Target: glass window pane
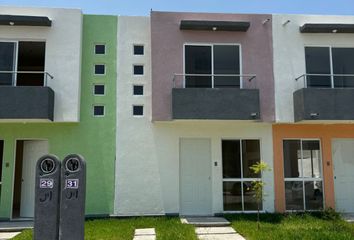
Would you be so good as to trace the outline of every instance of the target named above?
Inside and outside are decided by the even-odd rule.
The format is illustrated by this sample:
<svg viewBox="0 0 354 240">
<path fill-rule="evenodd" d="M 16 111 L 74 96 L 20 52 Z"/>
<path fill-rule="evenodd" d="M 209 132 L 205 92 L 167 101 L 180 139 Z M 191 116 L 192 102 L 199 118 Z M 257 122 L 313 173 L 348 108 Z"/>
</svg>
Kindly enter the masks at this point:
<svg viewBox="0 0 354 240">
<path fill-rule="evenodd" d="M 105 65 L 101 64 L 97 64 L 96 66 L 95 64 L 95 74 L 105 74 Z"/>
<path fill-rule="evenodd" d="M 332 48 L 333 70 L 333 74 L 354 74 L 354 48 Z M 337 87 L 354 87 L 354 77 L 352 76 L 335 76 L 334 79 L 334 86 Z"/>
<path fill-rule="evenodd" d="M 105 93 L 105 85 L 94 85 L 94 94 L 97 95 L 104 95 Z"/>
<path fill-rule="evenodd" d="M 4 141 L 2 140 L 0 140 L 0 182 L 2 182 L 2 169 L 3 159 L 3 155 Z M 1 190 L 0 188 L 0 192 L 1 194 Z"/>
<path fill-rule="evenodd" d="M 319 210 L 323 209 L 323 195 L 322 182 L 320 181 L 306 181 L 305 184 L 305 196 L 306 210 Z"/>
<path fill-rule="evenodd" d="M 134 75 L 144 75 L 144 66 L 142 65 L 134 65 Z"/>
<path fill-rule="evenodd" d="M 253 211 L 258 209 L 257 205 L 257 201 L 255 197 L 255 193 L 252 189 L 252 182 L 248 181 L 250 182 L 244 182 L 243 185 L 244 203 L 244 210 L 247 211 Z M 261 201 L 260 203 L 260 209 L 261 211 L 263 209 L 263 205 Z"/>
<path fill-rule="evenodd" d="M 133 88 L 133 95 L 143 95 L 144 89 L 142 85 L 134 85 Z"/>
<path fill-rule="evenodd" d="M 94 106 L 94 116 L 104 116 L 105 112 L 104 110 L 104 106 Z"/>
<path fill-rule="evenodd" d="M 285 190 L 286 206 L 286 210 L 304 210 L 303 191 L 303 182 L 301 181 L 289 181 L 291 182 L 286 181 L 285 184 Z"/>
<path fill-rule="evenodd" d="M 320 178 L 321 178 L 321 168 L 320 149 L 320 145 L 319 141 L 302 141 L 303 155 L 303 177 Z"/>
<path fill-rule="evenodd" d="M 259 162 L 260 162 L 260 141 L 258 140 L 242 140 L 242 154 L 243 174 L 243 178 L 260 178 L 262 174 L 256 174 L 249 168 L 253 165 Z"/>
<path fill-rule="evenodd" d="M 285 178 L 295 178 L 300 177 L 302 176 L 301 165 L 301 153 L 300 140 L 284 140 L 283 145 L 284 165 L 284 174 Z"/>
<path fill-rule="evenodd" d="M 330 49 L 327 47 L 305 47 L 306 74 L 330 74 L 330 57 L 329 53 Z M 329 76 L 324 75 L 322 76 L 307 76 L 307 86 L 310 87 L 331 87 L 331 77 Z"/>
<path fill-rule="evenodd" d="M 224 211 L 242 211 L 242 202 L 241 187 L 241 183 L 239 182 L 223 182 L 223 199 Z"/>
<path fill-rule="evenodd" d="M 15 53 L 15 43 L 7 42 L 0 42 L 0 71 L 14 71 L 14 67 L 15 61 L 14 63 Z M 14 74 L 10 73 L 0 73 L 0 85 L 12 85 L 13 78 Z"/>
<path fill-rule="evenodd" d="M 103 44 L 96 44 L 95 47 L 95 54 L 105 54 L 105 45 Z"/>
<path fill-rule="evenodd" d="M 133 106 L 133 115 L 136 116 L 143 116 L 143 109 L 144 109 L 142 105 L 136 105 L 138 106 Z"/>
<path fill-rule="evenodd" d="M 240 141 L 238 140 L 223 140 L 222 143 L 222 151 L 223 171 L 223 178 L 241 178 L 241 169 L 240 148 Z"/>
<path fill-rule="evenodd" d="M 185 46 L 185 74 L 204 74 L 211 75 L 212 71 L 211 70 L 212 65 L 211 64 L 211 46 Z M 190 87 L 211 88 L 211 76 L 186 76 L 185 87 Z"/>
<path fill-rule="evenodd" d="M 144 46 L 142 45 L 134 45 L 134 55 L 144 55 Z"/>
<path fill-rule="evenodd" d="M 239 50 L 239 46 L 231 45 L 214 45 L 214 75 L 220 74 L 224 74 L 239 75 L 240 73 Z M 240 76 L 215 76 L 214 81 L 215 87 L 223 87 L 221 88 L 230 87 L 240 87 Z"/>
</svg>

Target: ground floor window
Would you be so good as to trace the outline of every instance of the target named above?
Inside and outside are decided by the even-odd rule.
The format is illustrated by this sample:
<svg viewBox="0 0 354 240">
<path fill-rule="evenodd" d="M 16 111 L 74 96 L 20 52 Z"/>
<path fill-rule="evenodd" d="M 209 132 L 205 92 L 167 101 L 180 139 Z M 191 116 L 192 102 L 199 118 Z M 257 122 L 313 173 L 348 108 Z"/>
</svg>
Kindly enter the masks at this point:
<svg viewBox="0 0 354 240">
<path fill-rule="evenodd" d="M 261 179 L 261 175 L 253 173 L 250 168 L 251 166 L 260 161 L 260 140 L 222 140 L 222 152 L 223 174 L 223 201 L 224 211 L 253 211 L 257 210 L 257 203 L 254 197 L 254 193 L 251 188 L 252 181 Z M 262 203 L 260 208 L 263 209 Z"/>
<path fill-rule="evenodd" d="M 286 210 L 291 211 L 302 210 L 319 210 L 323 209 L 323 190 L 322 167 L 320 144 L 319 140 L 301 140 L 284 140 L 283 143 L 284 169 L 285 190 Z"/>
</svg>

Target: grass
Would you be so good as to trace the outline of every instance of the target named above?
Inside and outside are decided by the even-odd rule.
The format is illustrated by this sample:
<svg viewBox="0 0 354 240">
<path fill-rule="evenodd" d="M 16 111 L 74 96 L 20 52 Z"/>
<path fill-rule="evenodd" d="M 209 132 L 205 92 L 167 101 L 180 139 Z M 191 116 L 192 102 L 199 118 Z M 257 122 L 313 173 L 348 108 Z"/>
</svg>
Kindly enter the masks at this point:
<svg viewBox="0 0 354 240">
<path fill-rule="evenodd" d="M 335 214 L 333 213 L 323 212 L 325 213 L 316 213 L 308 214 L 310 213 L 294 214 L 261 214 L 261 226 L 260 230 L 257 230 L 257 218 L 255 214 L 224 215 L 231 223 L 233 228 L 248 240 L 271 240 L 275 239 L 288 240 L 345 240 L 354 239 L 354 224 L 347 223 Z"/>
<path fill-rule="evenodd" d="M 197 240 L 193 227 L 189 225 L 181 224 L 179 218 L 159 217 L 142 217 L 138 218 L 114 219 L 86 221 L 85 225 L 85 240 L 129 240 L 133 239 L 134 231 L 137 228 L 155 228 L 157 236 L 157 240 Z M 14 240 L 32 240 L 32 231 L 27 230 L 14 238 Z"/>
</svg>

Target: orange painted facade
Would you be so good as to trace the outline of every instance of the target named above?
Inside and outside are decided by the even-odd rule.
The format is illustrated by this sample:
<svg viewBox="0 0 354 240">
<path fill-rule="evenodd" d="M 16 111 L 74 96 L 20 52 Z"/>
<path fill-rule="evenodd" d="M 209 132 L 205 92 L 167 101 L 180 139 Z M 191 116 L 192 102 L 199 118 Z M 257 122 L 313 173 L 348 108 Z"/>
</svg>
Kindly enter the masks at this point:
<svg viewBox="0 0 354 240">
<path fill-rule="evenodd" d="M 319 139 L 321 142 L 323 174 L 323 178 L 325 205 L 327 207 L 335 208 L 334 183 L 333 169 L 332 152 L 332 139 L 339 138 L 354 138 L 354 124 L 275 124 L 273 127 L 273 134 L 274 168 L 275 196 L 275 210 L 278 212 L 285 212 L 285 192 L 284 173 L 283 150 L 283 139 L 304 139 L 308 138 L 313 139 Z"/>
</svg>

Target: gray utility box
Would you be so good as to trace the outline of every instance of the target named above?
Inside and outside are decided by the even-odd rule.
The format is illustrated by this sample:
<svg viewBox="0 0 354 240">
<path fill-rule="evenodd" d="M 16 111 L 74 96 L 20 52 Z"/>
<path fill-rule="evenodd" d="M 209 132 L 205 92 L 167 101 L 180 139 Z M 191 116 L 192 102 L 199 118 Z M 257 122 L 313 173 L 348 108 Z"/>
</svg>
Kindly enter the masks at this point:
<svg viewBox="0 0 354 240">
<path fill-rule="evenodd" d="M 36 165 L 35 194 L 35 209 L 34 232 L 34 240 L 57 240 L 59 233 L 59 216 L 60 182 L 61 166 L 60 162 L 56 156 L 52 155 L 45 155 L 38 160 Z"/>
<path fill-rule="evenodd" d="M 84 240 L 85 207 L 86 183 L 86 164 L 84 159 L 82 156 L 75 154 L 71 154 L 66 157 L 62 163 L 61 180 L 61 188 L 60 211 L 60 221 L 59 240 Z"/>
</svg>

